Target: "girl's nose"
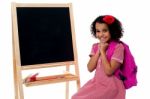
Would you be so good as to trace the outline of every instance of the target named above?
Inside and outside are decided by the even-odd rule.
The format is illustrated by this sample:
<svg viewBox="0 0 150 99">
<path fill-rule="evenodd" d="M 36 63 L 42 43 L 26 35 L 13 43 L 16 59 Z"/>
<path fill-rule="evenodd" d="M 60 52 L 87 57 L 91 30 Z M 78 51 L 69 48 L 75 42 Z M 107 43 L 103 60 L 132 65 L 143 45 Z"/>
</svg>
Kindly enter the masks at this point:
<svg viewBox="0 0 150 99">
<path fill-rule="evenodd" d="M 105 34 L 105 32 L 102 32 L 102 34 Z"/>
<path fill-rule="evenodd" d="M 104 36 L 104 32 L 102 32 L 101 35 Z"/>
</svg>

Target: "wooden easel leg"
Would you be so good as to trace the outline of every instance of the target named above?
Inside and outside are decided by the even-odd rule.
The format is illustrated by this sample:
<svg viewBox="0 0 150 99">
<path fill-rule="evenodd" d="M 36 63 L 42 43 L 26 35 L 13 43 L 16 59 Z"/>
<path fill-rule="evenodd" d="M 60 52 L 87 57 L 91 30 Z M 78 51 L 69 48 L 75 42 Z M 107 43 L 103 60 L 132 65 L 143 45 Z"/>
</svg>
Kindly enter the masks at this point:
<svg viewBox="0 0 150 99">
<path fill-rule="evenodd" d="M 69 99 L 69 82 L 67 80 L 66 85 L 66 99 Z"/>
<path fill-rule="evenodd" d="M 15 94 L 15 99 L 24 99 L 23 94 L 22 81 L 22 79 L 21 76 L 22 78 L 21 73 L 21 66 L 16 65 L 16 60 L 15 56 L 16 58 L 15 54 L 16 50 L 17 49 L 13 48 L 13 56 L 14 60 L 13 61 L 14 75 L 14 80 Z M 12 5 L 12 10 L 13 14 L 12 12 L 13 20 L 12 18 L 12 23 L 13 29 L 12 27 L 13 39 L 13 43 L 14 45 L 17 41 L 16 40 L 17 35 L 16 37 L 17 29 L 16 31 L 17 27 L 16 28 L 17 24 L 17 18 L 13 16 L 15 16 L 17 15 L 16 10 L 16 3 L 13 2 Z"/>
<path fill-rule="evenodd" d="M 77 89 L 81 88 L 80 87 L 80 81 L 79 73 L 79 69 L 77 63 L 74 65 L 76 65 L 75 68 L 75 72 L 76 74 L 79 78 L 76 82 L 77 86 Z"/>
<path fill-rule="evenodd" d="M 16 70 L 17 72 L 15 65 L 14 67 L 14 85 L 15 89 L 14 87 L 15 91 L 15 99 L 19 99 L 19 92 L 17 80 L 18 81 L 17 79 L 18 77 L 17 78 L 17 74 Z"/>
<path fill-rule="evenodd" d="M 69 99 L 69 81 L 67 81 L 66 84 L 66 99 Z M 66 71 L 69 72 L 69 65 L 66 65 Z"/>
<path fill-rule="evenodd" d="M 76 81 L 77 85 L 77 91 L 80 87 L 80 81 L 78 80 Z"/>
<path fill-rule="evenodd" d="M 17 99 L 24 99 L 23 88 L 23 83 L 22 78 L 21 67 L 18 67 L 17 70 L 17 76 L 18 74 L 17 78 L 16 82 L 17 82 L 18 93 L 18 97 L 20 97 Z"/>
</svg>

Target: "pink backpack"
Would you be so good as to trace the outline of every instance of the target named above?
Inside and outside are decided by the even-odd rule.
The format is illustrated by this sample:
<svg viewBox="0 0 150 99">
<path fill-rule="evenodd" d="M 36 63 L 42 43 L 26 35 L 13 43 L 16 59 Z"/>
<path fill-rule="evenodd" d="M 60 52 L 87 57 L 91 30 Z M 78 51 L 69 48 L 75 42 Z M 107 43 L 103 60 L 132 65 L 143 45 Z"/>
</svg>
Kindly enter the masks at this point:
<svg viewBox="0 0 150 99">
<path fill-rule="evenodd" d="M 137 76 L 136 78 L 137 72 L 137 67 L 135 62 L 134 59 L 133 55 L 131 53 L 128 45 L 121 41 L 119 42 L 111 41 L 108 47 L 107 52 L 107 57 L 109 61 L 111 60 L 111 56 L 112 56 L 116 46 L 118 43 L 122 43 L 124 47 L 124 58 L 123 63 L 121 67 L 115 71 L 114 75 L 118 78 L 122 80 L 126 89 L 128 89 L 132 87 L 132 86 L 136 86 L 137 84 Z M 98 44 L 96 44 L 97 46 L 95 46 L 94 50 L 96 51 L 98 49 Z"/>
</svg>

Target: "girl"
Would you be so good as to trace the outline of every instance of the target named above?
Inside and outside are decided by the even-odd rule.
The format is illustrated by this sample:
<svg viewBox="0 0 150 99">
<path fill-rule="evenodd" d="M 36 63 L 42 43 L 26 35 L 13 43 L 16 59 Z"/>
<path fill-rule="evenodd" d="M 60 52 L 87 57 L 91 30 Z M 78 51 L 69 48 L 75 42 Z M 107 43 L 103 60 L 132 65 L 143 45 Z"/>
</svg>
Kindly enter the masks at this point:
<svg viewBox="0 0 150 99">
<path fill-rule="evenodd" d="M 97 17 L 91 25 L 91 34 L 101 42 L 93 44 L 92 49 L 90 55 L 90 59 L 87 65 L 89 72 L 95 71 L 96 69 L 94 78 L 90 80 L 81 88 L 80 88 L 78 92 L 72 96 L 72 99 L 125 99 L 125 88 L 123 84 L 122 80 L 118 79 L 114 74 L 116 70 L 120 68 L 123 63 L 124 55 L 124 47 L 120 42 L 120 38 L 122 37 L 123 33 L 122 25 L 121 25 L 120 21 L 113 16 L 109 15 L 103 15 L 105 16 L 101 16 Z M 116 45 L 113 53 L 111 57 L 112 58 L 109 58 L 108 51 L 110 49 L 112 49 L 110 45 L 113 43 L 116 43 Z"/>
</svg>

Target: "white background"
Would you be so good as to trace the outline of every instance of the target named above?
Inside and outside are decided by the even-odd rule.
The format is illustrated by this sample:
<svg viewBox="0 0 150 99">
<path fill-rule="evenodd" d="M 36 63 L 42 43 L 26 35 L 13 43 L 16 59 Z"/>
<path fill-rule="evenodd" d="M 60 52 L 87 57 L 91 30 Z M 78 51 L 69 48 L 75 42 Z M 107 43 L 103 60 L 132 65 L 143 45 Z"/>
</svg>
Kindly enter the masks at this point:
<svg viewBox="0 0 150 99">
<path fill-rule="evenodd" d="M 122 40 L 129 44 L 130 48 L 132 52 L 135 57 L 136 62 L 138 66 L 138 76 L 137 74 L 138 82 L 138 86 L 128 90 L 127 91 L 126 99 L 150 99 L 149 89 L 150 91 L 150 76 L 149 78 L 150 73 L 149 54 L 150 48 L 148 42 L 150 42 L 149 34 L 150 34 L 149 27 L 150 29 L 150 16 L 149 12 L 150 6 L 148 0 L 1 0 L 0 7 L 0 99 L 14 99 L 14 89 L 13 74 L 12 43 L 12 39 L 11 6 L 11 2 L 28 2 L 37 3 L 41 2 L 46 3 L 73 3 L 73 11 L 75 28 L 77 47 L 79 65 L 81 81 L 81 86 L 87 81 L 92 78 L 94 73 L 89 73 L 87 70 L 86 65 L 89 59 L 88 55 L 90 51 L 92 43 L 98 42 L 90 35 L 90 25 L 97 16 L 107 14 L 111 14 L 118 18 L 122 23 L 125 31 L 124 36 Z M 53 84 L 41 86 L 31 87 L 28 88 L 24 87 L 25 99 L 32 99 L 36 98 L 41 99 L 65 99 L 64 96 L 65 95 L 64 91 L 65 83 L 60 83 L 58 84 Z M 70 97 L 76 90 L 75 82 L 71 82 L 70 87 Z M 43 69 L 44 73 L 49 71 Z"/>
</svg>

